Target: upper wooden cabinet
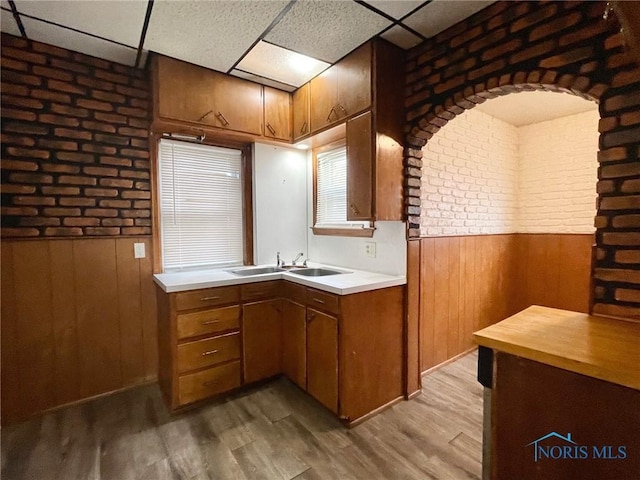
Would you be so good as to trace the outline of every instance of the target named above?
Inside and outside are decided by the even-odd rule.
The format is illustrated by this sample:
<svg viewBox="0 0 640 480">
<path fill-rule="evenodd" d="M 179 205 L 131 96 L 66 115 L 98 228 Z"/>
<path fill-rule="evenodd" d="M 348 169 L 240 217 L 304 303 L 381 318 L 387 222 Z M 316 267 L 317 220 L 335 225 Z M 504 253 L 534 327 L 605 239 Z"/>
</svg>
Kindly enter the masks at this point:
<svg viewBox="0 0 640 480">
<path fill-rule="evenodd" d="M 270 138 L 286 141 L 291 141 L 291 95 L 286 92 L 265 86 L 264 89 L 264 136 Z"/>
<path fill-rule="evenodd" d="M 347 173 L 347 221 L 365 221 L 374 219 L 373 190 L 372 186 L 373 176 L 373 165 L 372 158 L 373 154 L 372 135 L 372 112 L 368 111 L 350 120 L 346 123 Z"/>
<path fill-rule="evenodd" d="M 262 134 L 262 86 L 251 82 L 163 56 L 154 56 L 155 116 L 164 119 L 175 120 L 257 135 Z"/>
<path fill-rule="evenodd" d="M 309 114 L 309 110 L 310 106 L 309 101 L 309 93 L 310 85 L 307 83 L 295 91 L 293 95 L 293 137 L 294 141 L 309 134 L 310 133 Z"/>
<path fill-rule="evenodd" d="M 372 52 L 372 42 L 368 42 L 310 81 L 310 123 L 312 132 L 316 132 L 370 107 L 372 102 L 371 90 Z"/>
</svg>

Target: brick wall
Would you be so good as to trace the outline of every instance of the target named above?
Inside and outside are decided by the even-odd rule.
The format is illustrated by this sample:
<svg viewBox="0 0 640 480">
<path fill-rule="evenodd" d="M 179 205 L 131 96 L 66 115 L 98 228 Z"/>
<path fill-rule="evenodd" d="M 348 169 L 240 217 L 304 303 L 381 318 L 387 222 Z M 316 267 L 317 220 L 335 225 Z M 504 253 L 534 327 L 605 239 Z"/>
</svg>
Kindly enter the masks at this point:
<svg viewBox="0 0 640 480">
<path fill-rule="evenodd" d="M 458 114 L 496 96 L 524 90 L 551 90 L 571 92 L 589 99 L 599 100 L 601 119 L 599 125 L 598 215 L 596 219 L 596 256 L 594 276 L 594 312 L 640 318 L 640 69 L 625 50 L 623 37 L 615 20 L 603 20 L 605 2 L 512 2 L 500 1 L 411 50 L 408 54 L 405 99 L 406 115 L 405 170 L 405 207 L 410 237 L 420 236 L 420 182 L 422 162 L 422 148 L 434 134 Z"/>
<path fill-rule="evenodd" d="M 33 237 L 137 235 L 151 234 L 151 212 L 148 138 L 149 116 L 149 88 L 145 72 L 114 63 L 40 43 L 29 41 L 3 33 L 1 43 L 2 91 L 2 237 Z"/>
<path fill-rule="evenodd" d="M 424 236 L 514 233 L 517 225 L 518 183 L 518 128 L 478 110 L 469 110 L 458 116 L 448 126 L 433 137 L 423 149 L 423 162 L 421 192 L 421 233 Z"/>
<path fill-rule="evenodd" d="M 518 233 L 593 233 L 597 194 L 596 189 L 597 176 L 598 126 L 599 116 L 596 110 L 524 126 L 518 128 L 519 144 L 518 191 L 519 195 L 518 218 Z"/>
</svg>

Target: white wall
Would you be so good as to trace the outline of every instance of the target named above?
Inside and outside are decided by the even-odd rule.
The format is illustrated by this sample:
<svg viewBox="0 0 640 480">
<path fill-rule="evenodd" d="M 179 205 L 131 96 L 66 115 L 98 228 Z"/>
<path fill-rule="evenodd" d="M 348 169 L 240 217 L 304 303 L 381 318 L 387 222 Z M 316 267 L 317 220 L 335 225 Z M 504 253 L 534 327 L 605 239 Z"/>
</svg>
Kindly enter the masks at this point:
<svg viewBox="0 0 640 480">
<path fill-rule="evenodd" d="M 519 127 L 514 126 L 473 108 L 466 111 L 451 121 L 432 138 L 423 149 L 421 236 L 513 233 L 590 233 L 594 231 L 597 171 L 598 131 L 599 113 L 595 110 Z"/>
<path fill-rule="evenodd" d="M 423 149 L 423 159 L 421 199 L 421 236 L 511 233 L 515 231 L 517 210 L 518 128 L 478 110 L 467 110 L 451 121 L 432 138 Z"/>
<path fill-rule="evenodd" d="M 256 143 L 254 155 L 254 232 L 255 264 L 275 264 L 277 251 L 281 252 L 283 258 L 289 263 L 299 252 L 307 252 L 307 180 L 308 158 L 306 152 L 295 149 Z"/>
<path fill-rule="evenodd" d="M 597 109 L 552 120 L 520 127 L 519 169 L 518 173 L 519 187 L 518 231 L 525 233 L 594 233 L 594 217 L 596 213 L 597 152 L 599 135 L 598 130 L 599 115 Z"/>
</svg>

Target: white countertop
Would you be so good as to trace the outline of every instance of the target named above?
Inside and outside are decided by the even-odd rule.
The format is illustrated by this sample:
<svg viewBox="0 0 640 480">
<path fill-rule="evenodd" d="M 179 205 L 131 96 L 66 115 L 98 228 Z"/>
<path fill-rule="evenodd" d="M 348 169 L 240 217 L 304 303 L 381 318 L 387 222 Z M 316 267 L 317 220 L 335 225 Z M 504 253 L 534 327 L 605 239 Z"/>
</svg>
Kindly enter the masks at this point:
<svg viewBox="0 0 640 480">
<path fill-rule="evenodd" d="M 307 277 L 288 272 L 281 272 L 266 274 L 246 276 L 238 276 L 228 271 L 243 267 L 231 267 L 224 269 L 216 269 L 189 271 L 172 273 L 154 274 L 154 281 L 167 293 L 198 289 L 284 279 L 291 282 L 340 295 L 351 294 L 406 284 L 406 277 L 357 270 L 340 267 L 336 267 L 309 262 L 309 267 L 324 267 L 345 272 L 341 274 L 316 277 Z"/>
</svg>

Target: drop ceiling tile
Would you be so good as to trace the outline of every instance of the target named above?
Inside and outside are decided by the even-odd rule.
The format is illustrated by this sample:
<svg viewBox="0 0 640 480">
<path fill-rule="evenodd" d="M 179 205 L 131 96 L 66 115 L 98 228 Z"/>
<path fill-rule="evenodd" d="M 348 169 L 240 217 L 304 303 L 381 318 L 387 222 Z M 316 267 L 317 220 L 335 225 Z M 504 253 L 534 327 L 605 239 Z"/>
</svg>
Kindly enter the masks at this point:
<svg viewBox="0 0 640 480">
<path fill-rule="evenodd" d="M 329 64 L 260 40 L 235 68 L 297 87 L 302 85 L 329 67 Z"/>
<path fill-rule="evenodd" d="M 289 2 L 285 0 L 255 1 L 187 1 L 183 2 L 162 0 L 155 0 L 144 47 L 149 50 L 216 70 L 226 72 L 234 65 L 268 27 Z"/>
<path fill-rule="evenodd" d="M 391 24 L 391 21 L 352 1 L 299 0 L 266 37 L 266 41 L 303 54 L 332 63 L 338 60 Z"/>
<path fill-rule="evenodd" d="M 366 2 L 379 10 L 384 12 L 396 19 L 400 19 L 401 18 L 424 3 L 424 0 L 419 1 L 409 0 L 366 0 Z"/>
<path fill-rule="evenodd" d="M 146 12 L 147 2 L 143 0 L 111 1 L 107 0 L 98 0 L 94 1 L 84 0 L 69 1 L 15 0 L 15 4 L 19 13 L 29 15 L 65 26 L 73 28 L 134 47 L 138 47 Z"/>
<path fill-rule="evenodd" d="M 413 47 L 419 44 L 422 40 L 421 38 L 415 35 L 408 30 L 399 25 L 397 25 L 382 34 L 381 33 L 381 37 L 394 44 L 404 49 L 408 49 Z"/>
<path fill-rule="evenodd" d="M 235 69 L 230 72 L 231 75 L 258 83 L 275 88 L 289 92 L 292 92 L 296 90 L 296 86 L 289 85 L 256 75 L 251 73 L 236 69 Z"/>
<path fill-rule="evenodd" d="M 429 38 L 445 30 L 451 26 L 485 8 L 494 2 L 494 0 L 473 0 L 469 1 L 449 0 L 434 0 L 407 18 L 402 23 L 417 31 L 426 37 Z"/>
<path fill-rule="evenodd" d="M 1 31 L 10 34 L 17 36 L 21 36 L 18 25 L 10 11 L 2 9 L 0 19 L 0 27 Z M 2 1 L 1 6 L 6 8 L 10 8 L 7 1 Z"/>
<path fill-rule="evenodd" d="M 137 50 L 133 48 L 128 47 L 104 40 L 71 30 L 27 17 L 21 17 L 27 35 L 30 39 L 64 48 L 100 58 L 131 66 L 134 66 L 136 58 Z"/>
</svg>

